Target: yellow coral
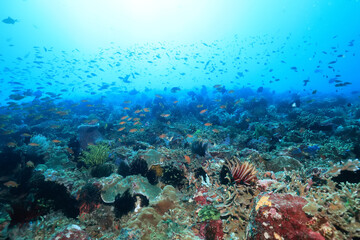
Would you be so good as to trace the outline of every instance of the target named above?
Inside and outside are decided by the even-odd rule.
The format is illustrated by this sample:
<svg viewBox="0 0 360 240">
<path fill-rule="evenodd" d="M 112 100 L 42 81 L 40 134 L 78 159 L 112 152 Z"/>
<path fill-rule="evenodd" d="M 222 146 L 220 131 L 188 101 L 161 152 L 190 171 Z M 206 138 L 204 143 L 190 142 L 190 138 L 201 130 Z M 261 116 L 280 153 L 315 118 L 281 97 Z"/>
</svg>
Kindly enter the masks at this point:
<svg viewBox="0 0 360 240">
<path fill-rule="evenodd" d="M 262 197 L 261 197 L 256 206 L 255 208 L 256 212 L 260 207 L 265 206 L 270 206 L 273 204 L 268 200 L 270 196 L 264 196 Z"/>
</svg>

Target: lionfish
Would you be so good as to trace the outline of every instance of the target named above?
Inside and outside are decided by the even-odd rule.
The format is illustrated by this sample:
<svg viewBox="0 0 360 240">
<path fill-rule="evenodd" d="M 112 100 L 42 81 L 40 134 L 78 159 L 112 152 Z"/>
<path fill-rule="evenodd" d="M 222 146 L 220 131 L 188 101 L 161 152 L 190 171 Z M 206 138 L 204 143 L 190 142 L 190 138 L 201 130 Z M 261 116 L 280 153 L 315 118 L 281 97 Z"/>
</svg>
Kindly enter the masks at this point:
<svg viewBox="0 0 360 240">
<path fill-rule="evenodd" d="M 226 165 L 230 171 L 232 176 L 234 180 L 237 184 L 241 184 L 250 185 L 256 178 L 256 174 L 257 172 L 255 166 L 250 163 L 246 161 L 245 162 L 241 162 L 238 158 L 235 157 L 230 160 L 227 160 Z"/>
</svg>

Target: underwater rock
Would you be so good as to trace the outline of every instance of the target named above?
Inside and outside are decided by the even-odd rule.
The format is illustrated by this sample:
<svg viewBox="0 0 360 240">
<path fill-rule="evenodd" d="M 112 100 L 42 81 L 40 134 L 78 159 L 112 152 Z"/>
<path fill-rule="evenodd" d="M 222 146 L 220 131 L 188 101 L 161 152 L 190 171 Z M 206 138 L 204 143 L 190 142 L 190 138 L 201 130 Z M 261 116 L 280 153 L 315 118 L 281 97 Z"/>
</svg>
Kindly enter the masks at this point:
<svg viewBox="0 0 360 240">
<path fill-rule="evenodd" d="M 11 148 L 5 147 L 0 153 L 0 176 L 4 176 L 12 173 L 22 161 L 21 155 L 20 153 L 15 151 Z"/>
<path fill-rule="evenodd" d="M 210 220 L 212 221 L 207 221 L 200 223 L 200 225 L 199 236 L 204 239 L 218 240 L 222 240 L 224 239 L 224 235 L 223 228 L 222 220 Z"/>
<path fill-rule="evenodd" d="M 295 240 L 299 239 L 326 240 L 320 233 L 314 231 L 307 226 L 308 222 L 311 220 L 305 213 L 302 208 L 308 203 L 304 198 L 286 194 L 285 195 L 268 193 L 260 196 L 252 212 L 251 221 L 247 229 L 247 240 L 260 239 L 282 239 Z"/>
<path fill-rule="evenodd" d="M 87 233 L 83 230 L 82 230 L 80 226 L 76 225 L 73 224 L 68 226 L 63 230 L 57 233 L 52 239 L 53 240 L 75 240 L 73 239 L 80 240 L 91 240 L 91 239 Z"/>
<path fill-rule="evenodd" d="M 134 175 L 124 178 L 117 174 L 113 174 L 106 178 L 99 179 L 99 183 L 103 186 L 101 193 L 101 197 L 104 203 L 112 203 L 115 201 L 115 197 L 119 194 L 123 194 L 127 189 L 130 189 L 130 194 L 133 195 L 140 194 L 146 196 L 149 200 L 151 204 L 160 193 L 162 190 L 158 187 L 150 184 L 146 178 L 138 175 Z"/>
<path fill-rule="evenodd" d="M 89 144 L 97 144 L 95 143 L 102 140 L 102 136 L 100 132 L 99 131 L 99 124 L 96 125 L 80 125 L 78 128 L 78 137 L 80 145 L 82 149 L 86 149 L 87 148 Z"/>
<path fill-rule="evenodd" d="M 84 214 L 85 213 L 89 213 L 93 211 L 101 203 L 100 190 L 101 190 L 100 186 L 93 184 L 89 183 L 85 185 L 84 185 L 80 191 L 77 200 L 81 201 L 80 202 L 80 215 Z"/>
<path fill-rule="evenodd" d="M 299 170 L 303 166 L 299 161 L 294 158 L 287 156 L 279 156 L 269 161 L 265 162 L 266 166 L 266 170 L 275 172 L 284 171 L 285 168 L 288 171 L 295 170 Z"/>
</svg>

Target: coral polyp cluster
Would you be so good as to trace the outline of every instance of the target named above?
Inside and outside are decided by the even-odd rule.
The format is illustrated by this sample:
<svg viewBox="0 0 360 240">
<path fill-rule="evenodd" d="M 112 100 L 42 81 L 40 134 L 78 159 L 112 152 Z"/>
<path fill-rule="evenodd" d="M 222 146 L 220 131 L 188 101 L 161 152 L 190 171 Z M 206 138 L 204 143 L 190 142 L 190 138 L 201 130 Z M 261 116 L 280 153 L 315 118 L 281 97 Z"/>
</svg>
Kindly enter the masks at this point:
<svg viewBox="0 0 360 240">
<path fill-rule="evenodd" d="M 253 183 L 256 179 L 256 175 L 257 171 L 254 165 L 246 161 L 244 162 L 240 162 L 239 158 L 234 157 L 226 162 L 226 165 L 230 171 L 233 179 L 236 184 L 242 184 L 249 185 Z"/>
</svg>

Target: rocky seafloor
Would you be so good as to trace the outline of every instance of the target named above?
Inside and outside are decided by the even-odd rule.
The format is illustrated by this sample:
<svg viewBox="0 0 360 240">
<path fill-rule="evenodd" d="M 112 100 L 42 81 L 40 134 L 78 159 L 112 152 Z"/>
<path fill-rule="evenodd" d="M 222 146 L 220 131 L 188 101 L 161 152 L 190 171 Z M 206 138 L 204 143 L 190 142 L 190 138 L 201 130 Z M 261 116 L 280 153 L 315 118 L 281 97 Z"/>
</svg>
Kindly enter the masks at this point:
<svg viewBox="0 0 360 240">
<path fill-rule="evenodd" d="M 360 239 L 360 163 L 357 159 L 360 155 L 360 104 L 348 104 L 346 99 L 338 97 L 314 101 L 294 107 L 290 101 L 270 101 L 264 98 L 247 98 L 239 100 L 227 98 L 179 102 L 158 95 L 148 104 L 126 102 L 116 107 L 104 104 L 98 105 L 85 101 L 78 104 L 49 102 L 40 105 L 28 104 L 2 109 L 1 121 L 3 125 L 2 130 L 0 160 L 1 200 L 0 219 L 1 239 L 50 239 L 54 240 L 77 239 L 271 239 Z"/>
</svg>

